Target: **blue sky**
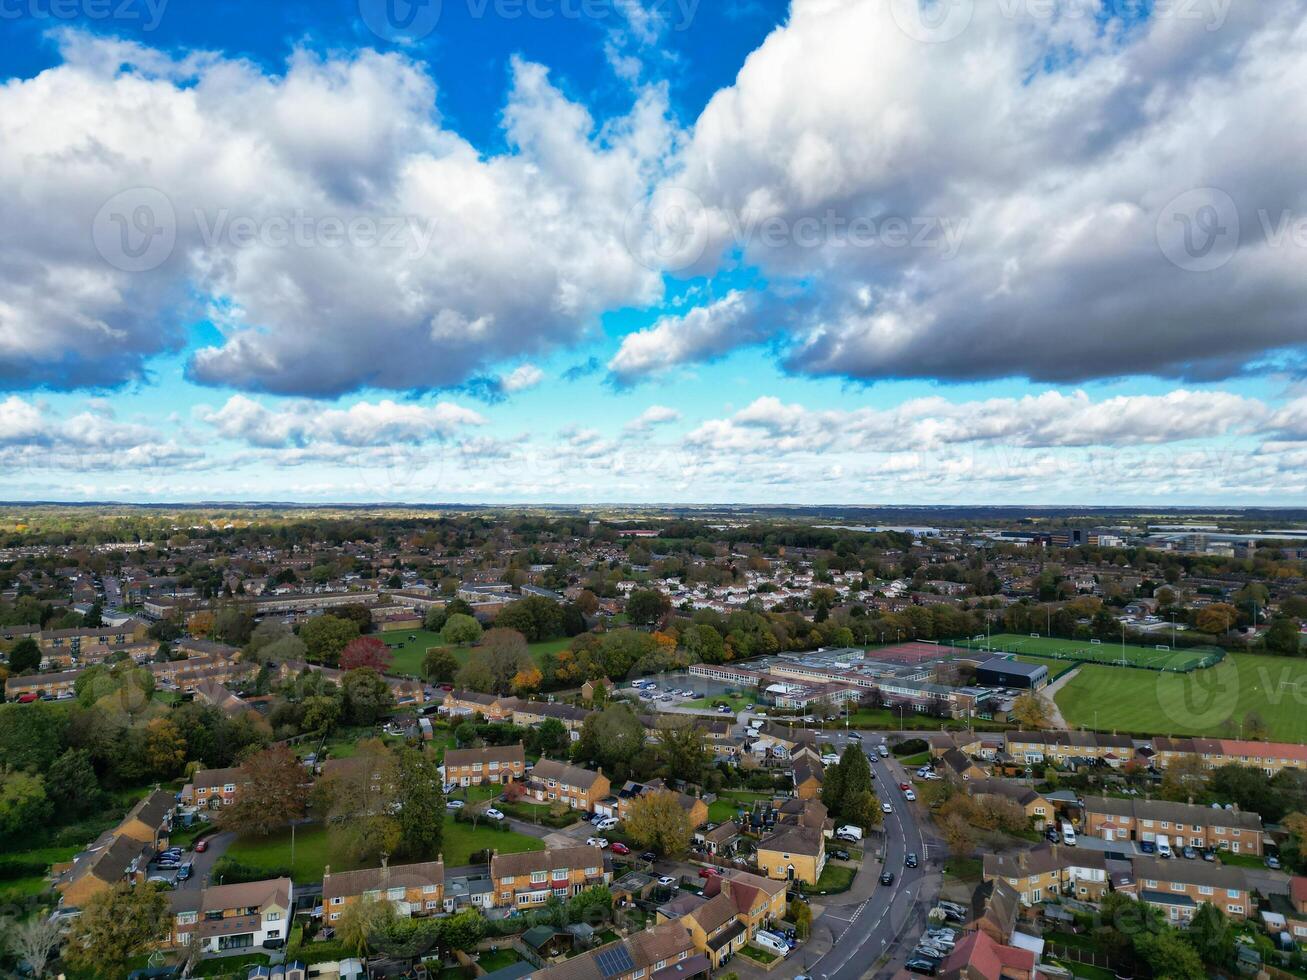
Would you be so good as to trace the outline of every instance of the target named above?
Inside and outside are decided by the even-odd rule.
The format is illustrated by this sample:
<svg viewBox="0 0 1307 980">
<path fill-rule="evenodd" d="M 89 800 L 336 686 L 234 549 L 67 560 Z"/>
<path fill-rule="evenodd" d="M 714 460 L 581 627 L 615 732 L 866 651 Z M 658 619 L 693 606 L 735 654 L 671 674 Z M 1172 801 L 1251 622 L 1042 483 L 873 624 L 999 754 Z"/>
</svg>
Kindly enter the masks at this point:
<svg viewBox="0 0 1307 980">
<path fill-rule="evenodd" d="M 1307 110 L 1305 2 L 1252 10 L 1210 0 L 1167 8 L 1083 0 L 1044 4 L 920 6 L 916 0 L 450 0 L 411 9 L 405 0 L 268 4 L 127 0 L 108 18 L 98 0 L 78 0 L 56 19 L 47 0 L 22 0 L 4 8 L 6 85 L 0 91 L 0 205 L 9 228 L 0 251 L 0 499 L 554 502 L 1299 504 L 1307 500 L 1307 392 L 1302 387 L 1305 206 L 1287 133 Z"/>
</svg>

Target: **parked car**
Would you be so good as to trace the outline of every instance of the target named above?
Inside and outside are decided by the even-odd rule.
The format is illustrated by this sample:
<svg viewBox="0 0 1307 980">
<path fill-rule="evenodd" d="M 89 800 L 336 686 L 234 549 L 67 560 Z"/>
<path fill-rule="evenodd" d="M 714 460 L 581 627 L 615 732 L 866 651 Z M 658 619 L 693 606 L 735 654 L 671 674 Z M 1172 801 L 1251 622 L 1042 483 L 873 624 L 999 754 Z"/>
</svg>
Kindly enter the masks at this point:
<svg viewBox="0 0 1307 980">
<path fill-rule="evenodd" d="M 619 855 L 629 855 L 631 852 L 629 847 L 620 841 L 612 843 L 611 848 L 612 853 Z"/>
<path fill-rule="evenodd" d="M 940 963 L 932 959 L 917 956 L 910 959 L 905 962 L 905 969 L 912 973 L 929 976 L 937 976 Z"/>
<path fill-rule="evenodd" d="M 1215 862 L 1217 857 L 1215 849 L 1210 847 L 1202 850 L 1202 859 L 1206 862 Z"/>
<path fill-rule="evenodd" d="M 608 816 L 599 820 L 594 823 L 595 828 L 600 831 L 606 831 L 614 829 L 619 825 L 618 819 L 614 817 Z"/>
<path fill-rule="evenodd" d="M 456 811 L 462 809 L 466 806 L 464 800 L 449 800 L 446 805 L 446 809 Z"/>
<path fill-rule="evenodd" d="M 835 859 L 848 861 L 850 858 L 848 850 L 838 849 L 833 851 L 832 850 L 832 855 Z"/>
<path fill-rule="evenodd" d="M 1181 851 L 1181 855 L 1186 859 L 1192 860 L 1197 859 L 1198 855 L 1197 850 L 1191 846 L 1184 846 Z"/>
<path fill-rule="evenodd" d="M 1268 869 L 1275 870 L 1281 870 L 1281 863 L 1276 855 L 1268 855 L 1265 862 Z"/>
<path fill-rule="evenodd" d="M 608 847 L 609 841 L 605 838 L 592 836 L 588 838 L 586 842 L 588 846 L 598 847 L 602 849 Z"/>
<path fill-rule="evenodd" d="M 192 876 L 193 870 L 192 865 L 188 863 L 181 866 L 178 870 L 176 877 L 176 881 L 186 881 Z"/>
<path fill-rule="evenodd" d="M 486 810 L 484 815 L 489 819 L 497 821 L 502 821 L 505 819 L 505 815 L 497 809 L 493 808 L 490 808 Z"/>
<path fill-rule="evenodd" d="M 862 735 L 857 732 L 850 732 L 848 736 L 850 740 L 858 741 L 862 741 Z"/>
<path fill-rule="evenodd" d="M 699 870 L 698 875 L 700 878 L 707 879 L 722 876 L 722 872 L 716 868 L 712 867 L 704 867 Z"/>
<path fill-rule="evenodd" d="M 1139 843 L 1140 850 L 1143 854 L 1152 855 L 1157 853 L 1157 848 L 1154 842 L 1145 840 Z"/>
<path fill-rule="evenodd" d="M 658 878 L 658 884 L 664 887 L 671 887 L 676 885 L 677 881 L 674 877 L 668 876 L 662 876 Z"/>
<path fill-rule="evenodd" d="M 778 956 L 783 957 L 787 956 L 789 952 L 789 946 L 782 940 L 778 939 L 770 934 L 765 932 L 759 932 L 754 938 L 754 943 L 766 950 L 773 953 Z"/>
<path fill-rule="evenodd" d="M 892 886 L 895 880 L 895 875 L 891 872 L 886 871 L 880 875 L 879 881 L 882 886 Z"/>
<path fill-rule="evenodd" d="M 648 862 L 652 862 L 657 860 L 657 855 L 651 851 L 645 851 L 640 856 L 641 860 Z"/>
</svg>

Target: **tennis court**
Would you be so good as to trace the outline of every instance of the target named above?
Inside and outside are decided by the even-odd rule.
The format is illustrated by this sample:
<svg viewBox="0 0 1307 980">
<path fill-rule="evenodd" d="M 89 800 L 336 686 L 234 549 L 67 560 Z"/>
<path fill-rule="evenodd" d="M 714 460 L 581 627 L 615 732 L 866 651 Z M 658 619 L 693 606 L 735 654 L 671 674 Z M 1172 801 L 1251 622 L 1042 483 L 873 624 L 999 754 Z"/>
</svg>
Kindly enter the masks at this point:
<svg viewBox="0 0 1307 980">
<path fill-rule="evenodd" d="M 976 650 L 1082 662 L 1170 671 L 1187 671 L 1213 666 L 1223 658 L 1224 652 L 1214 647 L 1200 647 L 1174 650 L 1167 643 L 1149 647 L 1138 645 L 1055 638 L 1004 633 L 978 639 L 955 641 L 956 646 Z"/>
</svg>

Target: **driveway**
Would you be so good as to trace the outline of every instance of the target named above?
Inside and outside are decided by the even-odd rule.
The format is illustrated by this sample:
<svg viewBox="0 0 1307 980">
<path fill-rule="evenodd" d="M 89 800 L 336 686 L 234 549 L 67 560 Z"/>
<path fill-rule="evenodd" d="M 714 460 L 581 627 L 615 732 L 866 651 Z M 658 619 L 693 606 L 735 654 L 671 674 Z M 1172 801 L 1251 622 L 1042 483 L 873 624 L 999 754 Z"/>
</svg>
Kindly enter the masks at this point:
<svg viewBox="0 0 1307 980">
<path fill-rule="evenodd" d="M 188 880 L 177 885 L 178 890 L 200 889 L 208 885 L 213 866 L 227 851 L 236 838 L 235 834 L 228 832 L 218 832 L 205 838 L 208 842 L 208 848 L 202 853 L 188 852 L 183 858 L 192 864 L 192 875 Z"/>
</svg>

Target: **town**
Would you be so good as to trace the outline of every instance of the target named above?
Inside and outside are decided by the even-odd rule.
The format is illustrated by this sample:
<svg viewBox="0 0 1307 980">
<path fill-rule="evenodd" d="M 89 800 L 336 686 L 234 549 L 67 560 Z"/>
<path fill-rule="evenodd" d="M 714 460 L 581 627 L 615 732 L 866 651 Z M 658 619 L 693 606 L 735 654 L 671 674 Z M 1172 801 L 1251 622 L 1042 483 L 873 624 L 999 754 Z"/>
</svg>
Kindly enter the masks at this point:
<svg viewBox="0 0 1307 980">
<path fill-rule="evenodd" d="M 1096 977 L 1103 971 L 1302 969 L 1307 929 L 1307 725 L 1302 720 L 1305 531 L 1259 527 L 1255 514 L 1213 525 L 1181 514 L 1168 524 L 1119 512 L 1109 522 L 1034 515 L 942 525 L 840 526 L 742 513 L 702 518 L 565 514 L 89 513 L 10 509 L 0 559 L 5 702 L 0 711 L 7 956 L 19 972 L 93 976 L 366 977 L 453 974 L 551 980 L 790 976 Z"/>
</svg>

